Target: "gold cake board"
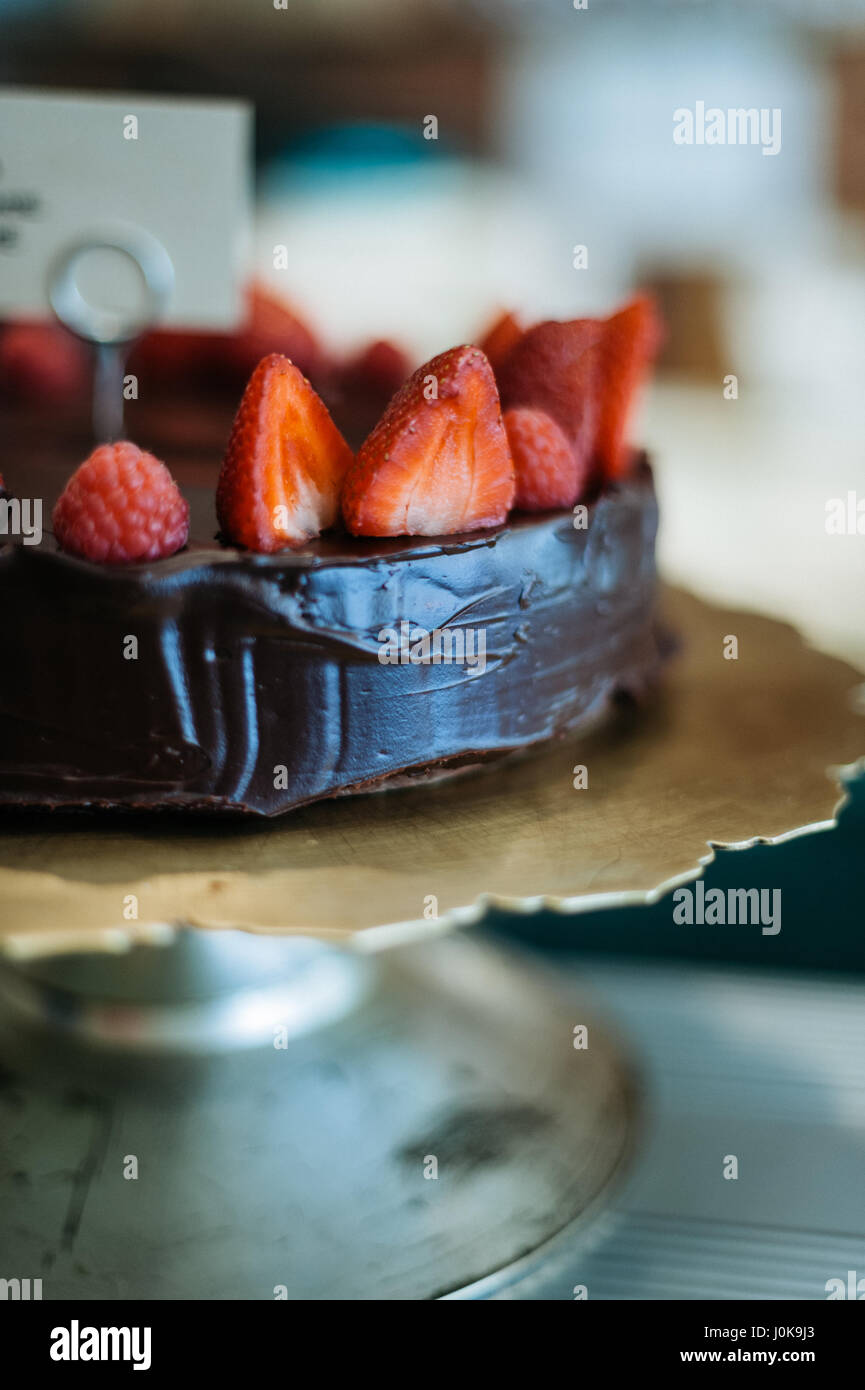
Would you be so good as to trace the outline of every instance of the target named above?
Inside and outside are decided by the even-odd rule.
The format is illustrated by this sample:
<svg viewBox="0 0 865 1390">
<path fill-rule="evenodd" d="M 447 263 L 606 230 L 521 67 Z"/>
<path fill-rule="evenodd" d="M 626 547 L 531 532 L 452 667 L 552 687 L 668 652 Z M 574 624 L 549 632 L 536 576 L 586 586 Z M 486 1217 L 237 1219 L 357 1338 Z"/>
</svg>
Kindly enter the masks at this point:
<svg viewBox="0 0 865 1390">
<path fill-rule="evenodd" d="M 320 803 L 271 822 L 174 817 L 6 816 L 0 822 L 0 937 L 12 956 L 94 949 L 124 949 L 135 940 L 160 940 L 175 924 L 340 938 L 362 933 L 361 943 L 372 946 L 406 940 L 478 919 L 488 903 L 527 912 L 543 906 L 571 913 L 603 904 L 650 901 L 673 883 L 696 877 L 714 845 L 743 846 L 830 824 L 839 804 L 841 773 L 865 753 L 865 729 L 856 692 L 862 678 L 850 665 L 806 647 L 793 628 L 755 614 L 725 611 L 678 589 L 664 590 L 663 615 L 682 643 L 651 706 L 622 712 L 591 736 L 547 745 L 540 752 L 443 783 Z M 585 766 L 587 786 L 574 787 L 576 766 Z M 731 636 L 738 641 L 737 659 L 725 658 Z"/>
</svg>

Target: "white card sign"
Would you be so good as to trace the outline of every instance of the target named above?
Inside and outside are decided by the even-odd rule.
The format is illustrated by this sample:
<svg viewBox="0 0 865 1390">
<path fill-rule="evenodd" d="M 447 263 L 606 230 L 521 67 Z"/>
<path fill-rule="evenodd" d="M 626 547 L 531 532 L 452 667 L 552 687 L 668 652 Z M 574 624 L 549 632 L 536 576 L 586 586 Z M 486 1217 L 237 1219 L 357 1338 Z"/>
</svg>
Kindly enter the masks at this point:
<svg viewBox="0 0 865 1390">
<path fill-rule="evenodd" d="M 251 198 L 251 108 L 237 101 L 170 100 L 133 95 L 108 96 L 7 89 L 0 91 L 0 318 L 49 316 L 48 286 L 52 268 L 75 245 L 114 240 L 139 231 L 163 247 L 173 267 L 173 287 L 161 314 L 162 321 L 189 328 L 230 329 L 238 324 L 249 233 Z M 82 264 L 81 293 L 107 307 L 122 308 L 130 293 L 129 268 L 110 262 L 111 252 L 94 252 L 92 264 Z"/>
</svg>

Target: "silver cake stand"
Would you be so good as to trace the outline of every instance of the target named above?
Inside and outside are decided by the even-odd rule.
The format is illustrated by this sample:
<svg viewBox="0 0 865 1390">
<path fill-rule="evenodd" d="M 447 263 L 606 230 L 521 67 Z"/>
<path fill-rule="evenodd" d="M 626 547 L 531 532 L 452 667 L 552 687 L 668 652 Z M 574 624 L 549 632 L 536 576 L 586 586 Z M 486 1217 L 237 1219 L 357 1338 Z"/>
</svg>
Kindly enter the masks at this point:
<svg viewBox="0 0 865 1390">
<path fill-rule="evenodd" d="M 43 1299 L 396 1299 L 516 1297 L 572 1298 L 581 1255 L 604 1227 L 598 1220 L 635 1141 L 635 1091 L 629 1067 L 589 1010 L 523 961 L 483 941 L 456 935 L 374 953 L 307 940 L 181 930 L 163 947 L 139 945 L 123 956 L 71 955 L 0 965 L 0 1149 L 2 1160 L 3 1277 L 40 1280 Z M 575 1047 L 575 1028 L 588 1027 L 588 1047 Z"/>
</svg>

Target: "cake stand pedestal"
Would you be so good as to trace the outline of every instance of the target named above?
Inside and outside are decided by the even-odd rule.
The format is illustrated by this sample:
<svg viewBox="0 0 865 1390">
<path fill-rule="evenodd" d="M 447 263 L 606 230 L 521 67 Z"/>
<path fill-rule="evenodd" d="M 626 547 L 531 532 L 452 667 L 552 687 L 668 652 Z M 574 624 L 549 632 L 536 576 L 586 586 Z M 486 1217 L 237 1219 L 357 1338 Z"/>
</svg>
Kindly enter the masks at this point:
<svg viewBox="0 0 865 1390">
<path fill-rule="evenodd" d="M 503 1296 L 555 1263 L 560 1247 L 572 1257 L 601 1231 L 597 1218 L 635 1142 L 635 1091 L 629 1066 L 586 1005 L 563 1002 L 536 971 L 492 946 L 450 937 L 373 956 L 300 938 L 264 941 L 237 932 L 214 935 L 183 931 L 165 948 L 138 946 L 125 956 L 60 956 L 0 970 L 0 1101 L 3 1165 L 12 1175 L 0 1201 L 8 1273 L 42 1280 L 44 1299 L 402 1299 Z M 588 1046 L 574 1047 L 578 1027 Z M 556 1296 L 574 1296 L 564 1283 Z"/>
</svg>

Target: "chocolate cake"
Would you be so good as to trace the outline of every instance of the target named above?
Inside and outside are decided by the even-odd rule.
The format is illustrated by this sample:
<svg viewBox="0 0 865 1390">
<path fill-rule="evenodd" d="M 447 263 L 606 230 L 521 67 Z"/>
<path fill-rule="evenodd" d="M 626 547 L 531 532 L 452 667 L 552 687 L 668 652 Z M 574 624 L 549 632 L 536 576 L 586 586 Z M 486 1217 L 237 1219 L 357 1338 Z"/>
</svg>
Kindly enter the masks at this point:
<svg viewBox="0 0 865 1390">
<path fill-rule="evenodd" d="M 589 726 L 621 693 L 639 696 L 652 684 L 660 664 L 654 612 L 657 509 L 649 462 L 624 446 L 620 383 L 630 369 L 619 328 L 632 309 L 605 323 L 540 326 L 519 340 L 524 358 L 504 420 L 489 359 L 475 347 L 461 347 L 432 360 L 405 383 L 355 457 L 305 378 L 282 356 L 263 358 L 249 381 L 220 471 L 218 454 L 194 447 L 194 417 L 184 413 L 188 446 L 164 450 L 171 468 L 130 443 L 100 447 L 79 470 L 69 441 L 37 448 L 26 424 L 1 461 L 9 496 L 42 501 L 43 537 L 0 535 L 0 610 L 4 616 L 0 686 L 0 806 L 213 810 L 274 816 L 320 799 L 447 776 Z M 596 391 L 600 407 L 564 388 L 568 376 Z M 611 391 L 604 384 L 611 345 L 617 374 Z M 441 390 L 426 398 L 431 378 Z"/>
<path fill-rule="evenodd" d="M 443 538 L 362 539 L 332 535 L 277 556 L 252 555 L 216 544 L 212 489 L 191 484 L 202 468 L 173 469 L 191 505 L 191 543 L 184 552 L 152 564 L 108 568 L 61 553 L 49 534 L 34 547 L 13 542 L 0 548 L 0 599 L 4 620 L 0 697 L 0 804 L 51 806 L 206 807 L 274 815 L 323 797 L 446 772 L 574 730 L 593 719 L 620 690 L 639 694 L 658 671 L 658 652 L 653 623 L 657 510 L 649 467 L 644 461 L 627 481 L 607 487 L 588 508 L 586 529 L 575 529 L 571 513 L 516 516 L 496 530 Z M 380 660 L 408 655 L 402 622 L 420 631 L 463 633 L 463 649 L 475 662 Z M 66 477 L 62 468 L 8 469 L 9 491 L 43 497 L 46 516 Z"/>
</svg>

